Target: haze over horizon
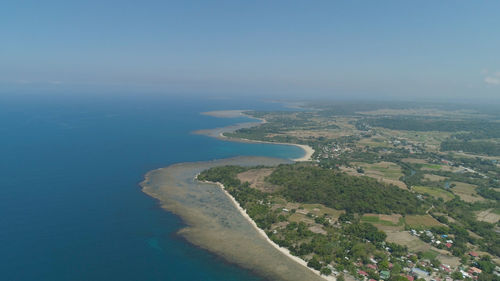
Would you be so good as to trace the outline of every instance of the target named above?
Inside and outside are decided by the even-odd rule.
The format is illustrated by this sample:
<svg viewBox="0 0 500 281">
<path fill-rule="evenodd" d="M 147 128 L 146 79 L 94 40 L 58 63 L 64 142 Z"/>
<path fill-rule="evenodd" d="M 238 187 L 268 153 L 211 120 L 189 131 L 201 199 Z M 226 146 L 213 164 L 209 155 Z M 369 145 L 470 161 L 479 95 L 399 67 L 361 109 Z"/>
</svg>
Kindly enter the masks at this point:
<svg viewBox="0 0 500 281">
<path fill-rule="evenodd" d="M 410 99 L 500 101 L 500 55 L 499 16 L 500 2 L 496 1 L 420 1 L 416 2 L 386 1 L 318 1 L 313 3 L 301 1 L 102 1 L 5 1 L 0 12 L 0 94 L 43 93 L 127 93 L 205 95 L 210 97 L 251 95 L 279 98 L 325 98 Z"/>
</svg>

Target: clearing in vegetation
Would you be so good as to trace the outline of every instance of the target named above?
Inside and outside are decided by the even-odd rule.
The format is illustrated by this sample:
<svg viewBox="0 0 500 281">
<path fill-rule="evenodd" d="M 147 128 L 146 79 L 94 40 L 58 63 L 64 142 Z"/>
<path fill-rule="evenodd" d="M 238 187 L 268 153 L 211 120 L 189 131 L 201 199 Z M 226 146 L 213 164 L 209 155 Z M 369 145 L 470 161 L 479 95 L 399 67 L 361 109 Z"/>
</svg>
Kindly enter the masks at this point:
<svg viewBox="0 0 500 281">
<path fill-rule="evenodd" d="M 429 215 L 408 215 L 404 218 L 407 226 L 411 228 L 419 229 L 426 228 L 434 226 L 441 226 L 442 224 L 438 221 Z"/>
<path fill-rule="evenodd" d="M 419 193 L 424 194 L 428 194 L 432 196 L 437 198 L 441 198 L 445 201 L 448 201 L 454 198 L 453 194 L 443 189 L 439 188 L 422 186 L 413 186 L 412 189 L 413 190 Z"/>
<path fill-rule="evenodd" d="M 429 174 L 424 174 L 424 179 L 425 179 L 436 182 L 444 181 L 448 179 L 447 177 L 437 175 Z"/>
<path fill-rule="evenodd" d="M 486 210 L 479 212 L 476 213 L 477 220 L 486 222 L 491 223 L 497 223 L 500 219 L 500 213 L 498 209 L 497 210 L 493 209 L 489 209 L 487 210 Z"/>
<path fill-rule="evenodd" d="M 247 171 L 238 174 L 237 177 L 241 182 L 248 182 L 252 188 L 255 188 L 264 192 L 273 192 L 280 188 L 267 182 L 266 183 L 265 178 L 273 172 L 273 168 L 262 168 L 260 169 L 251 169 Z"/>
<path fill-rule="evenodd" d="M 455 186 L 454 187 L 450 189 L 453 193 L 459 196 L 463 201 L 468 202 L 485 201 L 485 199 L 479 195 L 477 194 L 476 190 L 477 186 L 475 185 L 459 182 L 451 182 L 451 184 L 455 184 Z"/>
</svg>

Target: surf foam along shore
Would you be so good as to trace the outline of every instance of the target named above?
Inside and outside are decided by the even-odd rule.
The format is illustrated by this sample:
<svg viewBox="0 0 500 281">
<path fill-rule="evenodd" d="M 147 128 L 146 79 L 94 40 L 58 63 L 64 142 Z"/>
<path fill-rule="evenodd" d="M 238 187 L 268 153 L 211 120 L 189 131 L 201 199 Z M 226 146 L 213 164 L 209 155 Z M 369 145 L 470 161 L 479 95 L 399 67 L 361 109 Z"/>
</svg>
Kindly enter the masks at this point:
<svg viewBox="0 0 500 281">
<path fill-rule="evenodd" d="M 253 143 L 262 143 L 282 145 L 290 145 L 300 147 L 304 151 L 304 155 L 300 158 L 290 159 L 297 162 L 304 161 L 310 161 L 312 156 L 315 152 L 313 148 L 308 145 L 300 144 L 289 143 L 273 142 L 254 140 L 247 139 L 241 138 L 230 138 L 225 136 L 224 133 L 229 132 L 233 132 L 239 129 L 252 127 L 267 123 L 265 119 L 256 118 L 243 113 L 248 110 L 221 110 L 219 111 L 202 112 L 201 114 L 214 117 L 223 118 L 228 118 L 245 117 L 257 120 L 259 120 L 254 122 L 245 122 L 237 124 L 219 128 L 200 130 L 193 132 L 197 134 L 202 134 L 218 138 L 224 140 L 244 142 Z"/>
<path fill-rule="evenodd" d="M 159 200 L 163 208 L 181 217 L 187 226 L 177 233 L 190 242 L 241 266 L 255 272 L 259 275 L 271 280 L 297 281 L 302 280 L 324 280 L 301 263 L 270 243 L 266 235 L 253 225 L 251 219 L 245 217 L 242 212 L 228 194 L 216 184 L 200 182 L 194 178 L 202 171 L 212 167 L 226 165 L 238 165 L 247 166 L 264 165 L 271 166 L 290 162 L 282 159 L 259 157 L 238 157 L 234 158 L 206 162 L 182 163 L 151 171 L 145 175 L 145 179 L 141 184 L 143 192 Z"/>
</svg>

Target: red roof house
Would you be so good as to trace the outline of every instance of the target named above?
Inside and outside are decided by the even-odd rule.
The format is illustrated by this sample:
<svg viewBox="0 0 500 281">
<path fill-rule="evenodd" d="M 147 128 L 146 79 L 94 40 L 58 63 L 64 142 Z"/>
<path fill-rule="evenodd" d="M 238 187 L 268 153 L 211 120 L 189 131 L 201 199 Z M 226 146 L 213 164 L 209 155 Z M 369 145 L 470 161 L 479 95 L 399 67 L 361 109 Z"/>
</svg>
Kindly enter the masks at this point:
<svg viewBox="0 0 500 281">
<path fill-rule="evenodd" d="M 470 254 L 469 255 L 473 257 L 478 257 L 479 256 L 478 253 L 477 253 L 473 251 L 472 251 L 468 253 Z"/>
<path fill-rule="evenodd" d="M 408 280 L 409 281 L 414 281 L 414 277 L 409 275 L 405 275 L 404 278 L 405 276 Z"/>
<path fill-rule="evenodd" d="M 358 270 L 358 274 L 365 276 L 368 276 L 368 273 L 364 271 L 360 270 Z"/>
<path fill-rule="evenodd" d="M 372 264 L 368 264 L 367 266 L 368 268 L 376 270 L 377 268 L 377 266 Z"/>
</svg>

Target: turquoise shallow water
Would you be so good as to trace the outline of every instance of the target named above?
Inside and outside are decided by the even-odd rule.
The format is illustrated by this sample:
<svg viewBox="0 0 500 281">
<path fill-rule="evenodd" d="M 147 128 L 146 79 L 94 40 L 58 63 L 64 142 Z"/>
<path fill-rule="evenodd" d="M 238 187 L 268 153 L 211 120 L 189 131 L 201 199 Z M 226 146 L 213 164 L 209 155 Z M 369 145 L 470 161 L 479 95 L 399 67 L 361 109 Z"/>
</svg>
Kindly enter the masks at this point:
<svg viewBox="0 0 500 281">
<path fill-rule="evenodd" d="M 301 156 L 302 152 L 298 147 L 228 142 L 190 133 L 194 130 L 218 127 L 245 121 L 245 118 L 223 119 L 200 115 L 200 111 L 241 108 L 275 109 L 278 105 L 249 100 L 218 100 L 130 97 L 119 98 L 92 96 L 67 97 L 40 95 L 36 96 L 0 96 L 0 238 L 0 280 L 260 280 L 260 278 L 184 241 L 174 233 L 183 225 L 179 218 L 159 208 L 155 200 L 142 193 L 138 185 L 147 171 L 179 162 L 212 160 L 240 155 L 254 155 L 293 158 Z"/>
</svg>

